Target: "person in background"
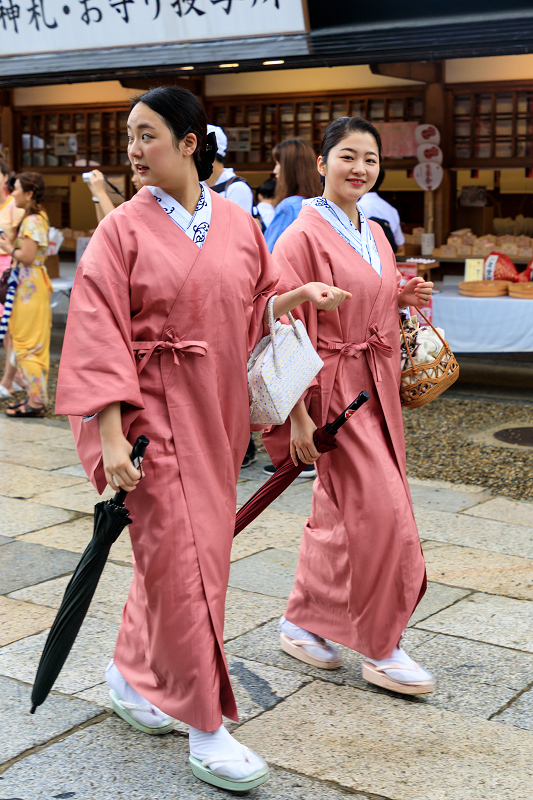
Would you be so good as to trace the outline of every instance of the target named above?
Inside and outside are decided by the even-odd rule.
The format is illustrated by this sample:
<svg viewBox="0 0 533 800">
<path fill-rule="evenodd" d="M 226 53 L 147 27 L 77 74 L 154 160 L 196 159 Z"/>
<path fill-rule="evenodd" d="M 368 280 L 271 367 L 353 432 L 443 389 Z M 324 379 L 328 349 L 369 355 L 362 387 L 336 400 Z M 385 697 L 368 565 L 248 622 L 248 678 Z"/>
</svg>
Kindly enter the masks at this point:
<svg viewBox="0 0 533 800">
<path fill-rule="evenodd" d="M 400 216 L 397 210 L 379 195 L 379 189 L 382 184 L 385 177 L 385 171 L 381 167 L 375 184 L 370 192 L 365 193 L 358 202 L 358 206 L 367 218 L 377 222 L 382 226 L 387 237 L 395 253 L 402 254 L 405 242 L 405 238 L 401 227 Z"/>
<path fill-rule="evenodd" d="M 24 215 L 24 209 L 17 208 L 15 200 L 10 193 L 8 183 L 11 171 L 7 164 L 0 160 L 0 229 L 10 241 L 14 241 L 18 227 Z M 17 368 L 15 364 L 11 363 L 11 348 L 9 332 L 7 330 L 3 342 L 6 353 L 6 360 L 4 373 L 0 382 L 0 399 L 10 397 L 12 393 L 22 391 L 22 387 L 14 381 Z M 0 255 L 0 277 L 11 265 L 12 260 L 10 254 L 2 251 Z M 4 307 L 0 303 L 0 319 L 3 315 Z"/>
<path fill-rule="evenodd" d="M 275 214 L 274 201 L 276 186 L 276 180 L 272 178 L 263 182 L 257 190 L 257 211 L 265 230 L 267 229 Z"/>
<path fill-rule="evenodd" d="M 37 173 L 28 172 L 17 175 L 13 195 L 17 207 L 25 212 L 14 243 L 4 233 L 0 234 L 0 251 L 11 255 L 15 265 L 15 276 L 18 280 L 9 321 L 9 329 L 13 351 L 29 398 L 12 404 L 6 410 L 7 417 L 44 417 L 46 411 L 51 321 L 51 311 L 50 296 L 52 288 L 45 265 L 48 248 L 48 238 L 49 224 L 47 215 L 42 205 L 45 188 L 44 179 Z"/>
<path fill-rule="evenodd" d="M 108 214 L 114 210 L 115 206 L 107 193 L 105 179 L 102 172 L 96 169 L 89 172 L 90 178 L 87 185 L 92 194 L 92 199 L 95 204 L 96 215 L 98 224 Z"/>
<path fill-rule="evenodd" d="M 321 194 L 322 189 L 321 184 L 316 168 L 316 157 L 310 144 L 302 138 L 292 138 L 284 141 L 276 146 L 273 151 L 273 156 L 276 163 L 273 173 L 277 181 L 275 196 L 275 211 L 274 216 L 265 233 L 265 239 L 271 253 L 277 240 L 282 233 L 297 217 L 301 209 L 303 200 Z"/>
<path fill-rule="evenodd" d="M 215 132 L 217 144 L 217 152 L 213 167 L 213 174 L 205 183 L 215 192 L 236 203 L 249 213 L 253 214 L 254 199 L 252 189 L 244 179 L 236 174 L 233 168 L 226 168 L 224 164 L 227 148 L 227 136 L 219 126 L 208 125 L 208 133 Z"/>
<path fill-rule="evenodd" d="M 140 177 L 133 164 L 131 164 L 131 182 L 134 188 L 136 194 L 142 187 L 142 183 Z"/>
</svg>

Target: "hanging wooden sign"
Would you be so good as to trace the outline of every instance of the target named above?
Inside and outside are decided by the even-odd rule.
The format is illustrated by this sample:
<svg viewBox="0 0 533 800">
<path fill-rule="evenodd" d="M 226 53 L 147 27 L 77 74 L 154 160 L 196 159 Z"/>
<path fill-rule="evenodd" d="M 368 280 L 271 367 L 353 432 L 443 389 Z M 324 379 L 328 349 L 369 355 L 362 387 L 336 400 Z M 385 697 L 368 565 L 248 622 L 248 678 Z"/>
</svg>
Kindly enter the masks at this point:
<svg viewBox="0 0 533 800">
<path fill-rule="evenodd" d="M 441 164 L 443 159 L 443 153 L 440 147 L 435 144 L 424 144 L 417 147 L 417 157 L 420 163 L 431 162 Z"/>
<path fill-rule="evenodd" d="M 423 123 L 418 125 L 415 131 L 415 140 L 418 145 L 425 144 L 433 144 L 440 145 L 440 132 L 434 125 L 427 123 Z"/>
</svg>

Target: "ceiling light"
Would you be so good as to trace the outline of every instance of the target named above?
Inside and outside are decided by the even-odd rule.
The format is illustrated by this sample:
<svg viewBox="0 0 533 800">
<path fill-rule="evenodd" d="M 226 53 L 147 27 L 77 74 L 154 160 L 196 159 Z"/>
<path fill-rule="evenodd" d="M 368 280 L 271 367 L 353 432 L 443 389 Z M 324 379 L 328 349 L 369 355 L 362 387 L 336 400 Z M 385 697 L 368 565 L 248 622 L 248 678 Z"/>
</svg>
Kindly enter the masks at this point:
<svg viewBox="0 0 533 800">
<path fill-rule="evenodd" d="M 237 63 L 226 63 L 224 64 L 219 64 L 219 68 L 234 68 L 239 67 L 239 64 Z"/>
<path fill-rule="evenodd" d="M 179 69 L 184 70 L 193 70 L 194 68 L 194 66 L 183 66 Z"/>
<path fill-rule="evenodd" d="M 264 66 L 271 65 L 277 65 L 284 64 L 284 60 L 269 60 L 269 61 L 262 62 Z"/>
</svg>

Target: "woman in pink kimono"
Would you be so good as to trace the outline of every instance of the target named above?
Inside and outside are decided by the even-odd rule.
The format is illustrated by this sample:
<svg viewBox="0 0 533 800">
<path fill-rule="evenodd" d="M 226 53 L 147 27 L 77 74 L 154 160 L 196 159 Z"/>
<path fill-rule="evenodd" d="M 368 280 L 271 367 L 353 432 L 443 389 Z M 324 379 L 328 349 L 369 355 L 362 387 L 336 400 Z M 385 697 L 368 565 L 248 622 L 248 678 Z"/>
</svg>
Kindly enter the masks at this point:
<svg viewBox="0 0 533 800">
<path fill-rule="evenodd" d="M 382 144 L 377 130 L 364 119 L 345 117 L 332 122 L 324 137 L 317 167 L 325 182 L 324 196 L 305 201 L 299 217 L 280 238 L 273 252 L 283 277 L 281 283 L 288 286 L 311 280 L 337 284 L 351 291 L 352 299 L 327 316 L 307 305 L 298 310 L 324 363 L 316 384 L 291 413 L 291 422 L 265 435 L 266 446 L 276 466 L 286 457 L 290 438 L 290 454 L 308 464 L 317 461 L 318 477 L 314 484 L 311 516 L 305 526 L 293 590 L 280 623 L 282 649 L 300 660 L 329 670 L 341 665 L 340 653 L 325 637 L 364 654 L 363 675 L 367 681 L 398 692 L 412 694 L 431 692 L 435 684 L 431 674 L 416 664 L 399 645 L 402 634 L 426 587 L 425 569 L 406 476 L 406 459 L 399 391 L 400 369 L 399 308 L 428 305 L 433 285 L 415 277 L 400 291 L 394 255 L 380 225 L 366 220 L 356 203 L 372 187 L 378 176 Z M 313 430 L 338 416 L 362 389 L 370 392 L 370 399 L 338 436 L 338 449 L 320 457 L 312 441 Z"/>
<path fill-rule="evenodd" d="M 191 93 L 172 86 L 151 90 L 135 100 L 128 121 L 129 155 L 144 188 L 101 221 L 79 266 L 72 295 L 57 391 L 57 412 L 70 414 L 81 461 L 100 493 L 107 485 L 133 491 L 127 501 L 133 523 L 130 527 L 134 556 L 134 573 L 114 655 L 106 671 L 114 710 L 138 730 L 157 735 L 171 730 L 176 718 L 190 725 L 191 769 L 203 781 L 232 790 L 249 789 L 266 781 L 270 771 L 261 757 L 239 744 L 222 726 L 222 715 L 238 720 L 223 647 L 224 610 L 235 516 L 237 477 L 248 443 L 247 355 L 261 336 L 267 299 L 275 293 L 278 275 L 259 229 L 249 214 L 200 185 L 210 174 L 216 145 L 209 140 L 204 109 Z M 348 294 L 317 282 L 275 299 L 274 312 L 277 317 L 308 299 L 324 309 L 334 309 Z M 131 444 L 140 433 L 149 437 L 143 480 L 130 462 Z"/>
</svg>

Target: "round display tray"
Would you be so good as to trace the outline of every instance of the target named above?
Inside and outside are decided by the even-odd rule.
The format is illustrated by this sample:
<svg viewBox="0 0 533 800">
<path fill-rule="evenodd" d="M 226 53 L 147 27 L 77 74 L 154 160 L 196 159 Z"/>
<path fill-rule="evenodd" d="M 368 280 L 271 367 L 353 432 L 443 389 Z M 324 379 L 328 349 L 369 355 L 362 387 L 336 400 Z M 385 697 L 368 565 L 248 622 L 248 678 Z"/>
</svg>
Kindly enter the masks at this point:
<svg viewBox="0 0 533 800">
<path fill-rule="evenodd" d="M 512 285 L 510 281 L 490 280 L 484 280 L 480 281 L 471 281 L 459 283 L 459 294 L 472 297 L 491 297 L 504 296 L 508 294 L 508 286 Z"/>
<path fill-rule="evenodd" d="M 513 283 L 509 288 L 509 296 L 512 297 L 522 299 L 533 299 L 533 282 L 529 281 L 531 282 L 525 283 Z"/>
</svg>

